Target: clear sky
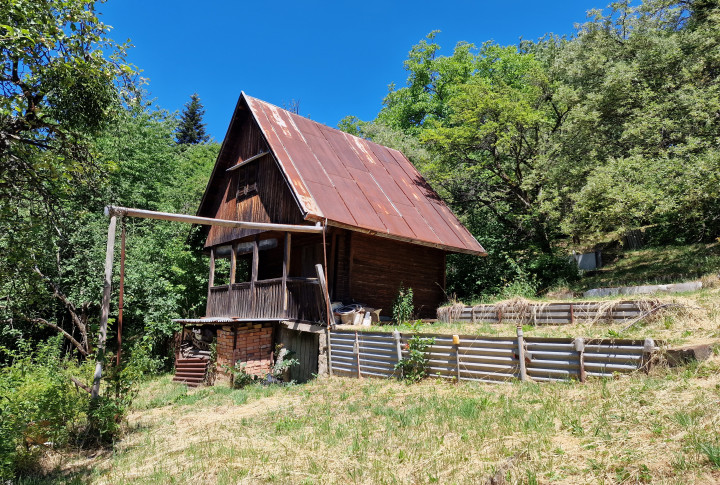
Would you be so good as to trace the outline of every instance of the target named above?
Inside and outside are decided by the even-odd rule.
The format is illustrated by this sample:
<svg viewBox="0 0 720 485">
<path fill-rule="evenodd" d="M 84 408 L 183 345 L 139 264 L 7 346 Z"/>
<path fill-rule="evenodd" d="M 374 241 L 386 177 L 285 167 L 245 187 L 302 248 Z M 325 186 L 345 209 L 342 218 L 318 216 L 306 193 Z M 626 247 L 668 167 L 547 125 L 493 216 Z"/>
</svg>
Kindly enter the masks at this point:
<svg viewBox="0 0 720 485">
<path fill-rule="evenodd" d="M 378 0 L 321 2 L 312 0 L 301 1 L 161 0 L 109 0 L 98 8 L 105 23 L 114 27 L 110 37 L 119 42 L 130 39 L 134 47 L 129 52 L 129 60 L 141 69 L 149 82 L 147 88 L 158 106 L 171 111 L 181 110 L 193 92 L 197 92 L 206 109 L 205 119 L 209 134 L 219 141 L 223 139 L 240 91 L 280 106 L 298 99 L 300 114 L 333 127 L 347 114 L 366 120 L 374 119 L 391 82 L 404 85 L 406 75 L 402 66 L 411 47 L 432 30 L 442 30 L 436 40 L 442 47 L 441 54 L 450 54 L 457 41 L 466 41 L 479 45 L 490 39 L 504 45 L 517 43 L 519 38 L 536 39 L 545 33 L 572 34 L 575 23 L 584 22 L 587 10 L 606 6 L 602 1 L 482 0 L 408 1 Z"/>
</svg>

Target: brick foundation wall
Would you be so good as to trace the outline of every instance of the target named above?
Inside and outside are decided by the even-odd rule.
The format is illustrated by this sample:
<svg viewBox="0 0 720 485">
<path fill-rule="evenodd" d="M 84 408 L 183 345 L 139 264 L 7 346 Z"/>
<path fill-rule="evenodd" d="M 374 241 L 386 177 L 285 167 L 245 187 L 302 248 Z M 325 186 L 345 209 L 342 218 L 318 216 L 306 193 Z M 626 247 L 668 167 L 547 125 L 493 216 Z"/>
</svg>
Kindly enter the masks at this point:
<svg viewBox="0 0 720 485">
<path fill-rule="evenodd" d="M 217 361 L 218 369 L 223 372 L 223 365 L 231 366 L 235 362 L 244 362 L 246 372 L 263 378 L 270 370 L 272 366 L 273 323 L 268 322 L 261 323 L 247 323 L 239 324 L 236 328 L 236 337 L 232 326 L 224 326 L 217 330 Z"/>
</svg>

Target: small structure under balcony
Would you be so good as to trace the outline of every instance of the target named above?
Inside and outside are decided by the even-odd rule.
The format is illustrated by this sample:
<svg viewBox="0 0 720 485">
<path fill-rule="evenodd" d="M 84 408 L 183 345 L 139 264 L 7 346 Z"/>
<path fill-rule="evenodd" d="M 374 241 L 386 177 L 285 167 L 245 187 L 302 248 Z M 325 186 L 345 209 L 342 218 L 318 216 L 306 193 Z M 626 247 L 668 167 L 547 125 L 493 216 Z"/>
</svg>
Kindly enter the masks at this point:
<svg viewBox="0 0 720 485">
<path fill-rule="evenodd" d="M 216 325 L 219 359 L 234 365 L 238 360 L 238 341 L 246 342 L 239 329 L 260 330 L 271 327 L 270 342 L 261 357 L 268 366 L 275 343 L 307 348 L 317 356 L 323 353 L 322 333 L 317 330 L 328 323 L 328 302 L 363 303 L 388 315 L 401 285 L 413 288 L 418 317 L 432 317 L 444 298 L 447 253 L 487 254 L 402 153 L 326 126 L 241 93 L 197 216 L 270 224 L 265 231 L 212 226 L 206 229 L 205 249 L 211 257 L 206 317 L 197 321 L 185 320 L 186 324 Z M 313 232 L 286 232 L 272 224 L 304 225 L 313 228 Z M 288 328 L 303 329 L 305 335 L 288 335 Z M 316 344 L 308 344 L 307 332 L 314 336 Z"/>
</svg>

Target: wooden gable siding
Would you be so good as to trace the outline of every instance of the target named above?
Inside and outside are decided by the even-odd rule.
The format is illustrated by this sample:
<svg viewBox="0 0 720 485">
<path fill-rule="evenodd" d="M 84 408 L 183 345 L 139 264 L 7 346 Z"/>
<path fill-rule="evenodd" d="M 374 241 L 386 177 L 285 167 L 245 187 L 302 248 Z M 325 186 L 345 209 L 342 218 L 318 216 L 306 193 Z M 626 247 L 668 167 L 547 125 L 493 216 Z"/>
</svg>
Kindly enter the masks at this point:
<svg viewBox="0 0 720 485">
<path fill-rule="evenodd" d="M 413 288 L 414 302 L 418 316 L 425 318 L 434 318 L 438 306 L 445 301 L 444 289 L 445 275 L 445 252 L 441 250 L 353 232 L 351 238 L 349 273 L 349 291 L 352 299 L 383 310 L 382 315 L 391 316 L 393 303 L 397 296 L 400 285 Z M 340 282 L 340 274 L 336 282 Z"/>
<path fill-rule="evenodd" d="M 250 164 L 257 164 L 257 192 L 237 200 L 238 180 L 242 169 L 226 172 L 225 169 L 268 149 L 261 132 L 250 116 L 243 115 L 238 127 L 229 135 L 238 140 L 227 153 L 223 160 L 218 160 L 218 167 L 223 175 L 215 190 L 215 202 L 216 212 L 209 217 L 254 222 L 266 222 L 292 224 L 300 224 L 304 223 L 299 209 L 272 155 L 268 154 Z M 213 226 L 209 231 L 205 247 L 216 246 L 259 233 L 261 231 Z"/>
</svg>

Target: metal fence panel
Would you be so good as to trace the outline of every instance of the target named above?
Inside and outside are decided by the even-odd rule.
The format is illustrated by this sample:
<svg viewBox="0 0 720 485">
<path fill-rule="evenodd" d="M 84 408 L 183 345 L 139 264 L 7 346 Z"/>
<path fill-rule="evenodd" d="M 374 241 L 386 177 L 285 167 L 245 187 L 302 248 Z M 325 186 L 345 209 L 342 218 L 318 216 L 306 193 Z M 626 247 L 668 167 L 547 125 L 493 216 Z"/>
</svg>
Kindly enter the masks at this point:
<svg viewBox="0 0 720 485">
<path fill-rule="evenodd" d="M 524 351 L 526 371 L 529 378 L 538 381 L 553 381 L 573 379 L 580 379 L 583 373 L 588 376 L 605 377 L 633 372 L 641 368 L 646 360 L 648 349 L 647 342 L 634 340 L 606 339 L 593 339 L 584 344 L 582 353 L 576 349 L 575 339 L 565 338 L 531 338 L 525 339 Z M 428 375 L 432 377 L 487 382 L 506 382 L 520 378 L 519 348 L 517 339 L 507 337 L 459 336 L 458 344 L 453 343 L 453 335 L 422 334 L 423 337 L 434 338 L 434 343 L 428 346 L 426 353 Z M 400 357 L 407 357 L 407 345 L 412 334 L 400 334 L 398 341 L 393 334 L 378 332 L 357 332 L 333 330 L 330 334 L 330 357 L 334 374 L 352 377 L 395 377 L 400 376 L 395 366 L 399 360 L 398 343 L 400 347 Z"/>
</svg>

